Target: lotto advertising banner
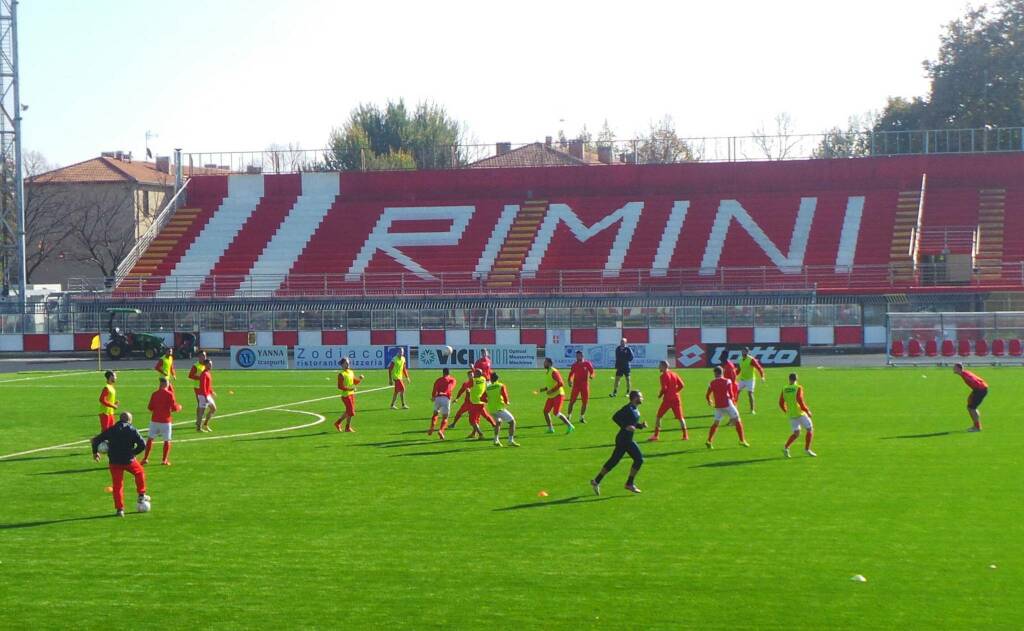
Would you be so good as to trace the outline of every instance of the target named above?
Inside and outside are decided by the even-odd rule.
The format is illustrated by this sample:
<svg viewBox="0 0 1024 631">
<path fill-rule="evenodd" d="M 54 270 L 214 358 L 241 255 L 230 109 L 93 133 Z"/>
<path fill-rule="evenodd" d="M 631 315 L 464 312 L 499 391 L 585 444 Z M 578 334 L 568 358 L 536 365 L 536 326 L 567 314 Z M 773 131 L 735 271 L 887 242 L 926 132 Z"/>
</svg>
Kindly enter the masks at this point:
<svg viewBox="0 0 1024 631">
<path fill-rule="evenodd" d="M 418 349 L 418 367 L 426 369 L 447 367 L 452 368 L 467 368 L 473 365 L 480 357 L 481 350 L 486 349 L 490 355 L 491 363 L 493 368 L 537 368 L 537 345 L 489 345 L 458 347 L 451 348 L 444 346 L 428 346 L 420 345 Z"/>
<path fill-rule="evenodd" d="M 230 346 L 230 369 L 257 370 L 289 369 L 288 346 Z"/>
<path fill-rule="evenodd" d="M 738 366 L 743 348 L 749 348 L 751 356 L 758 360 L 765 367 L 793 367 L 801 365 L 800 346 L 796 344 L 779 344 L 712 344 L 706 345 L 705 352 L 706 366 L 711 367 L 718 366 L 728 359 Z"/>
<path fill-rule="evenodd" d="M 618 344 L 569 344 L 565 345 L 546 345 L 546 355 L 551 358 L 556 367 L 570 367 L 575 361 L 575 351 L 583 351 L 584 359 L 588 360 L 597 368 L 615 368 L 615 350 Z M 667 346 L 660 344 L 630 344 L 634 357 L 631 363 L 632 368 L 657 367 L 660 361 L 667 360 Z"/>
<path fill-rule="evenodd" d="M 404 347 L 408 359 L 410 348 L 406 346 L 374 345 L 370 346 L 356 345 L 338 345 L 336 346 L 296 346 L 294 350 L 294 368 L 299 369 L 325 369 L 338 370 L 341 358 L 348 357 L 352 369 L 385 369 L 400 349 Z"/>
</svg>

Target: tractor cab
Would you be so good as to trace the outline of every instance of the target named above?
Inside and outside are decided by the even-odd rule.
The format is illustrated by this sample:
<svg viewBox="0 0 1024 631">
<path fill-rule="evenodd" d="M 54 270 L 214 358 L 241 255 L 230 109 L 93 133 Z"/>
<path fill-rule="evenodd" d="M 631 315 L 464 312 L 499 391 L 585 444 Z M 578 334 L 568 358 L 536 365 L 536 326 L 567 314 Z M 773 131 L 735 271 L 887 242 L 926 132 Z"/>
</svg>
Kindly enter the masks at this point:
<svg viewBox="0 0 1024 631">
<path fill-rule="evenodd" d="M 107 308 L 108 320 L 107 327 L 110 339 L 106 346 L 106 353 L 109 358 L 119 360 L 130 356 L 134 353 L 142 353 L 145 358 L 153 359 L 164 354 L 167 347 L 162 337 L 145 333 L 138 333 L 130 330 L 127 325 L 129 315 L 139 315 L 142 311 L 132 308 Z"/>
</svg>

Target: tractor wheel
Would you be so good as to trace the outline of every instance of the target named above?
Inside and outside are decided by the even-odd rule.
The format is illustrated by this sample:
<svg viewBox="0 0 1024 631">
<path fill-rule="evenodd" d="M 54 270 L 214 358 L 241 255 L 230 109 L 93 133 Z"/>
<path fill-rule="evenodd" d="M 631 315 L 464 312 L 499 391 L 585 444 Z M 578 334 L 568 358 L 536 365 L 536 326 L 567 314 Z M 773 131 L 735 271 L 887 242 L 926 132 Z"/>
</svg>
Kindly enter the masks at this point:
<svg viewBox="0 0 1024 631">
<path fill-rule="evenodd" d="M 107 345 L 106 350 L 108 357 L 113 360 L 119 360 L 124 358 L 127 353 L 127 348 L 124 343 L 117 341 L 112 341 Z"/>
<path fill-rule="evenodd" d="M 143 351 L 145 359 L 151 360 L 155 359 L 158 354 L 158 349 L 152 346 L 147 346 Z"/>
</svg>

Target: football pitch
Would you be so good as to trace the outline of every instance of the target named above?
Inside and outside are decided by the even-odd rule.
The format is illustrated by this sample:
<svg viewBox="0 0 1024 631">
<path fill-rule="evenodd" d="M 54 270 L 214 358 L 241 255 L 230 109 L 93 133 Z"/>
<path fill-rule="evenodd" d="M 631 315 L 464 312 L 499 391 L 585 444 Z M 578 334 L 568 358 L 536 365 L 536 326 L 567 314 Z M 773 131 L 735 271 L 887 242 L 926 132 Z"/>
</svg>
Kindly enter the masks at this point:
<svg viewBox="0 0 1024 631">
<path fill-rule="evenodd" d="M 703 398 L 710 370 L 681 370 L 691 440 L 684 443 L 670 414 L 660 443 L 647 443 L 651 428 L 638 434 L 647 461 L 637 479 L 641 496 L 623 490 L 629 458 L 607 476 L 597 497 L 587 484 L 607 458 L 617 429 L 609 417 L 626 399 L 609 399 L 611 371 L 599 369 L 587 422 L 570 435 L 544 433 L 541 398 L 531 393 L 544 383 L 543 371 L 504 371 L 522 448 L 497 448 L 487 441 L 469 441 L 465 417 L 443 442 L 427 436 L 434 371 L 412 371 L 408 410 L 388 410 L 391 395 L 383 371 L 366 371 L 353 435 L 332 428 L 340 410 L 333 372 L 216 372 L 219 410 L 212 435 L 195 433 L 190 383 L 182 365 L 177 390 L 187 409 L 177 415 L 171 467 L 159 467 L 159 443 L 146 470 L 153 512 L 136 514 L 131 476 L 126 479 L 127 518 L 114 519 L 106 462 L 93 463 L 85 443 L 46 450 L 94 435 L 102 376 L 94 372 L 0 374 L 0 628 L 480 628 L 1021 628 L 1024 581 L 1022 428 L 1018 403 L 1024 380 L 1019 368 L 978 368 L 992 390 L 981 409 L 985 431 L 971 435 L 964 403 L 969 390 L 948 368 L 824 369 L 810 365 L 799 370 L 815 425 L 815 459 L 804 455 L 800 438 L 787 461 L 780 452 L 790 429 L 776 402 L 788 371 L 768 370 L 768 383 L 758 385 L 758 415 L 749 416 L 744 393 L 740 406 L 751 448 L 740 447 L 733 429 L 721 426 L 712 452 L 703 447 L 711 417 Z M 147 401 L 157 379 L 149 370 L 121 372 L 117 394 L 141 430 L 148 427 Z M 648 397 L 640 412 L 651 427 L 657 407 L 657 371 L 634 371 L 634 384 Z"/>
</svg>

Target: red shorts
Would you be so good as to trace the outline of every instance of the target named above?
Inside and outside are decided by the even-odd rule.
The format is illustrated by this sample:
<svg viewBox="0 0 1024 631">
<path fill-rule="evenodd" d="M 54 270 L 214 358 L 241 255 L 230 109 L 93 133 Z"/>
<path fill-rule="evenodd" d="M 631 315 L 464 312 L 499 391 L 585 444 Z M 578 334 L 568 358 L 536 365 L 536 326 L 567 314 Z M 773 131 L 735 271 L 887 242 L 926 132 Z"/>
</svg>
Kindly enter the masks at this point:
<svg viewBox="0 0 1024 631">
<path fill-rule="evenodd" d="M 550 413 L 553 414 L 557 414 L 561 413 L 562 405 L 564 401 L 564 395 L 561 395 L 549 398 L 546 400 L 543 412 L 546 414 Z"/>
<path fill-rule="evenodd" d="M 485 404 L 481 403 L 479 404 L 467 403 L 468 407 L 470 423 L 474 425 L 478 424 L 481 417 L 487 417 L 491 416 L 486 412 Z"/>
<path fill-rule="evenodd" d="M 101 432 L 111 427 L 115 424 L 115 419 L 114 415 L 100 414 L 99 417 Z"/>
<path fill-rule="evenodd" d="M 683 420 L 682 405 L 681 400 L 677 399 L 675 400 L 663 400 L 657 412 L 656 418 L 662 418 L 667 412 L 672 411 L 676 420 Z"/>
<path fill-rule="evenodd" d="M 397 393 L 404 392 L 406 389 L 405 385 L 403 381 L 399 379 L 394 381 L 394 391 Z"/>
<path fill-rule="evenodd" d="M 350 417 L 355 416 L 355 399 L 354 395 L 342 396 L 341 399 L 345 408 L 345 414 Z"/>
<path fill-rule="evenodd" d="M 589 399 L 589 387 L 573 387 L 570 398 L 570 403 L 575 403 L 579 397 L 584 405 L 588 404 Z"/>
</svg>

